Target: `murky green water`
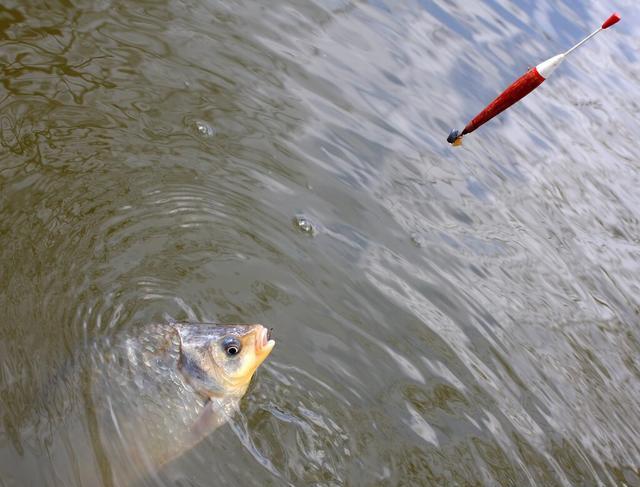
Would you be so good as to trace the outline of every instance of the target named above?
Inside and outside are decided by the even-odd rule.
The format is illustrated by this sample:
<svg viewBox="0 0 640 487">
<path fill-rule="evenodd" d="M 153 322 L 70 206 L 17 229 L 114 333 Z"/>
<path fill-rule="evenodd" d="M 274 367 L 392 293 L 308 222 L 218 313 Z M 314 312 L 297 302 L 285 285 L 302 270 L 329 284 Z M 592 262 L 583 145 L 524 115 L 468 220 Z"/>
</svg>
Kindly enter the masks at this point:
<svg viewBox="0 0 640 487">
<path fill-rule="evenodd" d="M 572 45 L 611 14 L 607 2 L 407 1 L 69 1 L 47 3 L 4 1 L 0 12 L 0 485 L 64 485 L 75 465 L 53 467 L 51 445 L 40 432 L 65 421 L 64 410 L 53 414 L 43 395 L 54 375 L 74 373 L 63 364 L 100 337 L 167 320 L 260 322 L 275 327 L 277 346 L 244 400 L 241 417 L 141 484 L 156 485 L 640 485 L 640 329 L 640 229 L 639 110 L 638 9 L 632 0 L 616 2 L 624 20 L 579 51 L 526 101 L 465 139 L 464 147 L 454 150 L 444 140 L 526 68 Z M 89 426 L 70 432 L 65 453 L 73 460 Z M 97 470 L 95 485 L 108 485 L 114 461 Z M 77 399 L 81 410 L 107 398 L 99 396 Z"/>
</svg>

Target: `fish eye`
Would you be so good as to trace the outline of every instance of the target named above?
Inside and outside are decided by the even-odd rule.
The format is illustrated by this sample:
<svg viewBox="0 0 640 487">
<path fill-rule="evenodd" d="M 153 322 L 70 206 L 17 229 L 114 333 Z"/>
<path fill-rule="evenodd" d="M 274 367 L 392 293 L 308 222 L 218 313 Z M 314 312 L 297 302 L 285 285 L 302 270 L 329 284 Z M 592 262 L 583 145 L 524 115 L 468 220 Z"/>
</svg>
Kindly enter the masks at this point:
<svg viewBox="0 0 640 487">
<path fill-rule="evenodd" d="M 225 352 L 229 356 L 235 356 L 240 352 L 241 348 L 241 344 L 237 338 L 231 337 L 225 337 L 222 342 L 222 346 Z"/>
</svg>

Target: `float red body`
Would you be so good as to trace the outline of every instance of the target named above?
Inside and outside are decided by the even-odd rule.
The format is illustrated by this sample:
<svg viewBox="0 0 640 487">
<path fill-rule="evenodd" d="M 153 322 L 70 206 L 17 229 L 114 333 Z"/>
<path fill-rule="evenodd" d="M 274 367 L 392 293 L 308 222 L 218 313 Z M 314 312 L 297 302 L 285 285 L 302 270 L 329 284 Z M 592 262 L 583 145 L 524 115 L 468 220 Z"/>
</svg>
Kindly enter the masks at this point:
<svg viewBox="0 0 640 487">
<path fill-rule="evenodd" d="M 460 145 L 463 136 L 472 132 L 485 123 L 527 95 L 545 81 L 549 76 L 561 63 L 568 54 L 597 34 L 599 32 L 617 23 L 620 19 L 620 15 L 614 12 L 599 28 L 570 49 L 565 52 L 552 57 L 532 68 L 515 81 L 500 94 L 468 123 L 461 132 L 453 129 L 446 140 L 454 145 Z"/>
<path fill-rule="evenodd" d="M 540 85 L 546 79 L 540 75 L 535 67 L 532 68 L 514 82 L 503 92 L 499 95 L 485 108 L 472 119 L 464 128 L 460 135 L 465 135 L 472 132 L 477 128 L 491 119 L 524 97 Z"/>
</svg>

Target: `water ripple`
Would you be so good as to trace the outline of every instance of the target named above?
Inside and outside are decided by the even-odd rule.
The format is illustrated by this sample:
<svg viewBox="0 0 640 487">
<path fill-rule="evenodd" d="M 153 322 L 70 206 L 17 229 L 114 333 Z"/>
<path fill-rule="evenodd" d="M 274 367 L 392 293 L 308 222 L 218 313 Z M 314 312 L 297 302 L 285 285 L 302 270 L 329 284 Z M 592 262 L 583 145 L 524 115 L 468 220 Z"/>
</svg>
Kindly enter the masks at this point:
<svg viewBox="0 0 640 487">
<path fill-rule="evenodd" d="M 49 441 L 56 424 L 71 421 L 63 404 L 51 404 L 49 415 L 37 415 L 53 369 L 63 379 L 62 396 L 79 377 L 64 364 L 101 337 L 161 320 L 258 321 L 274 326 L 278 345 L 252 386 L 234 423 L 141 483 L 272 485 L 636 485 L 639 480 L 638 416 L 640 338 L 637 332 L 640 181 L 636 160 L 638 62 L 632 28 L 640 20 L 631 0 L 619 1 L 624 21 L 577 52 L 534 94 L 475 133 L 456 151 L 443 140 L 451 127 L 461 125 L 526 67 L 570 46 L 608 15 L 605 6 L 586 1 L 563 5 L 546 1 L 437 2 L 425 0 L 352 2 L 339 0 L 285 1 L 268 7 L 252 0 L 190 4 L 168 0 L 152 4 L 121 0 L 43 8 L 32 2 L 9 2 L 0 9 L 0 305 L 4 311 L 0 326 L 0 477 L 10 483 L 33 484 L 51 480 Z M 62 436 L 70 459 L 85 432 L 69 427 Z"/>
</svg>

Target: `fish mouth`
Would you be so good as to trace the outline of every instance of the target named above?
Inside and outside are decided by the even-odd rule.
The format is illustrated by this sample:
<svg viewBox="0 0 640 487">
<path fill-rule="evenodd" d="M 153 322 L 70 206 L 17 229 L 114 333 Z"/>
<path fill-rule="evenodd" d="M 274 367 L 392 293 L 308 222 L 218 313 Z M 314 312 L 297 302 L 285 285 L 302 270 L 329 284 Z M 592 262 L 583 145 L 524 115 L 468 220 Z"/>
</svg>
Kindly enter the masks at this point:
<svg viewBox="0 0 640 487">
<path fill-rule="evenodd" d="M 271 338 L 273 329 L 271 328 L 267 328 L 262 325 L 258 325 L 259 327 L 256 333 L 255 342 L 256 354 L 259 356 L 265 356 L 269 354 L 273 348 L 275 344 L 275 340 Z"/>
</svg>

